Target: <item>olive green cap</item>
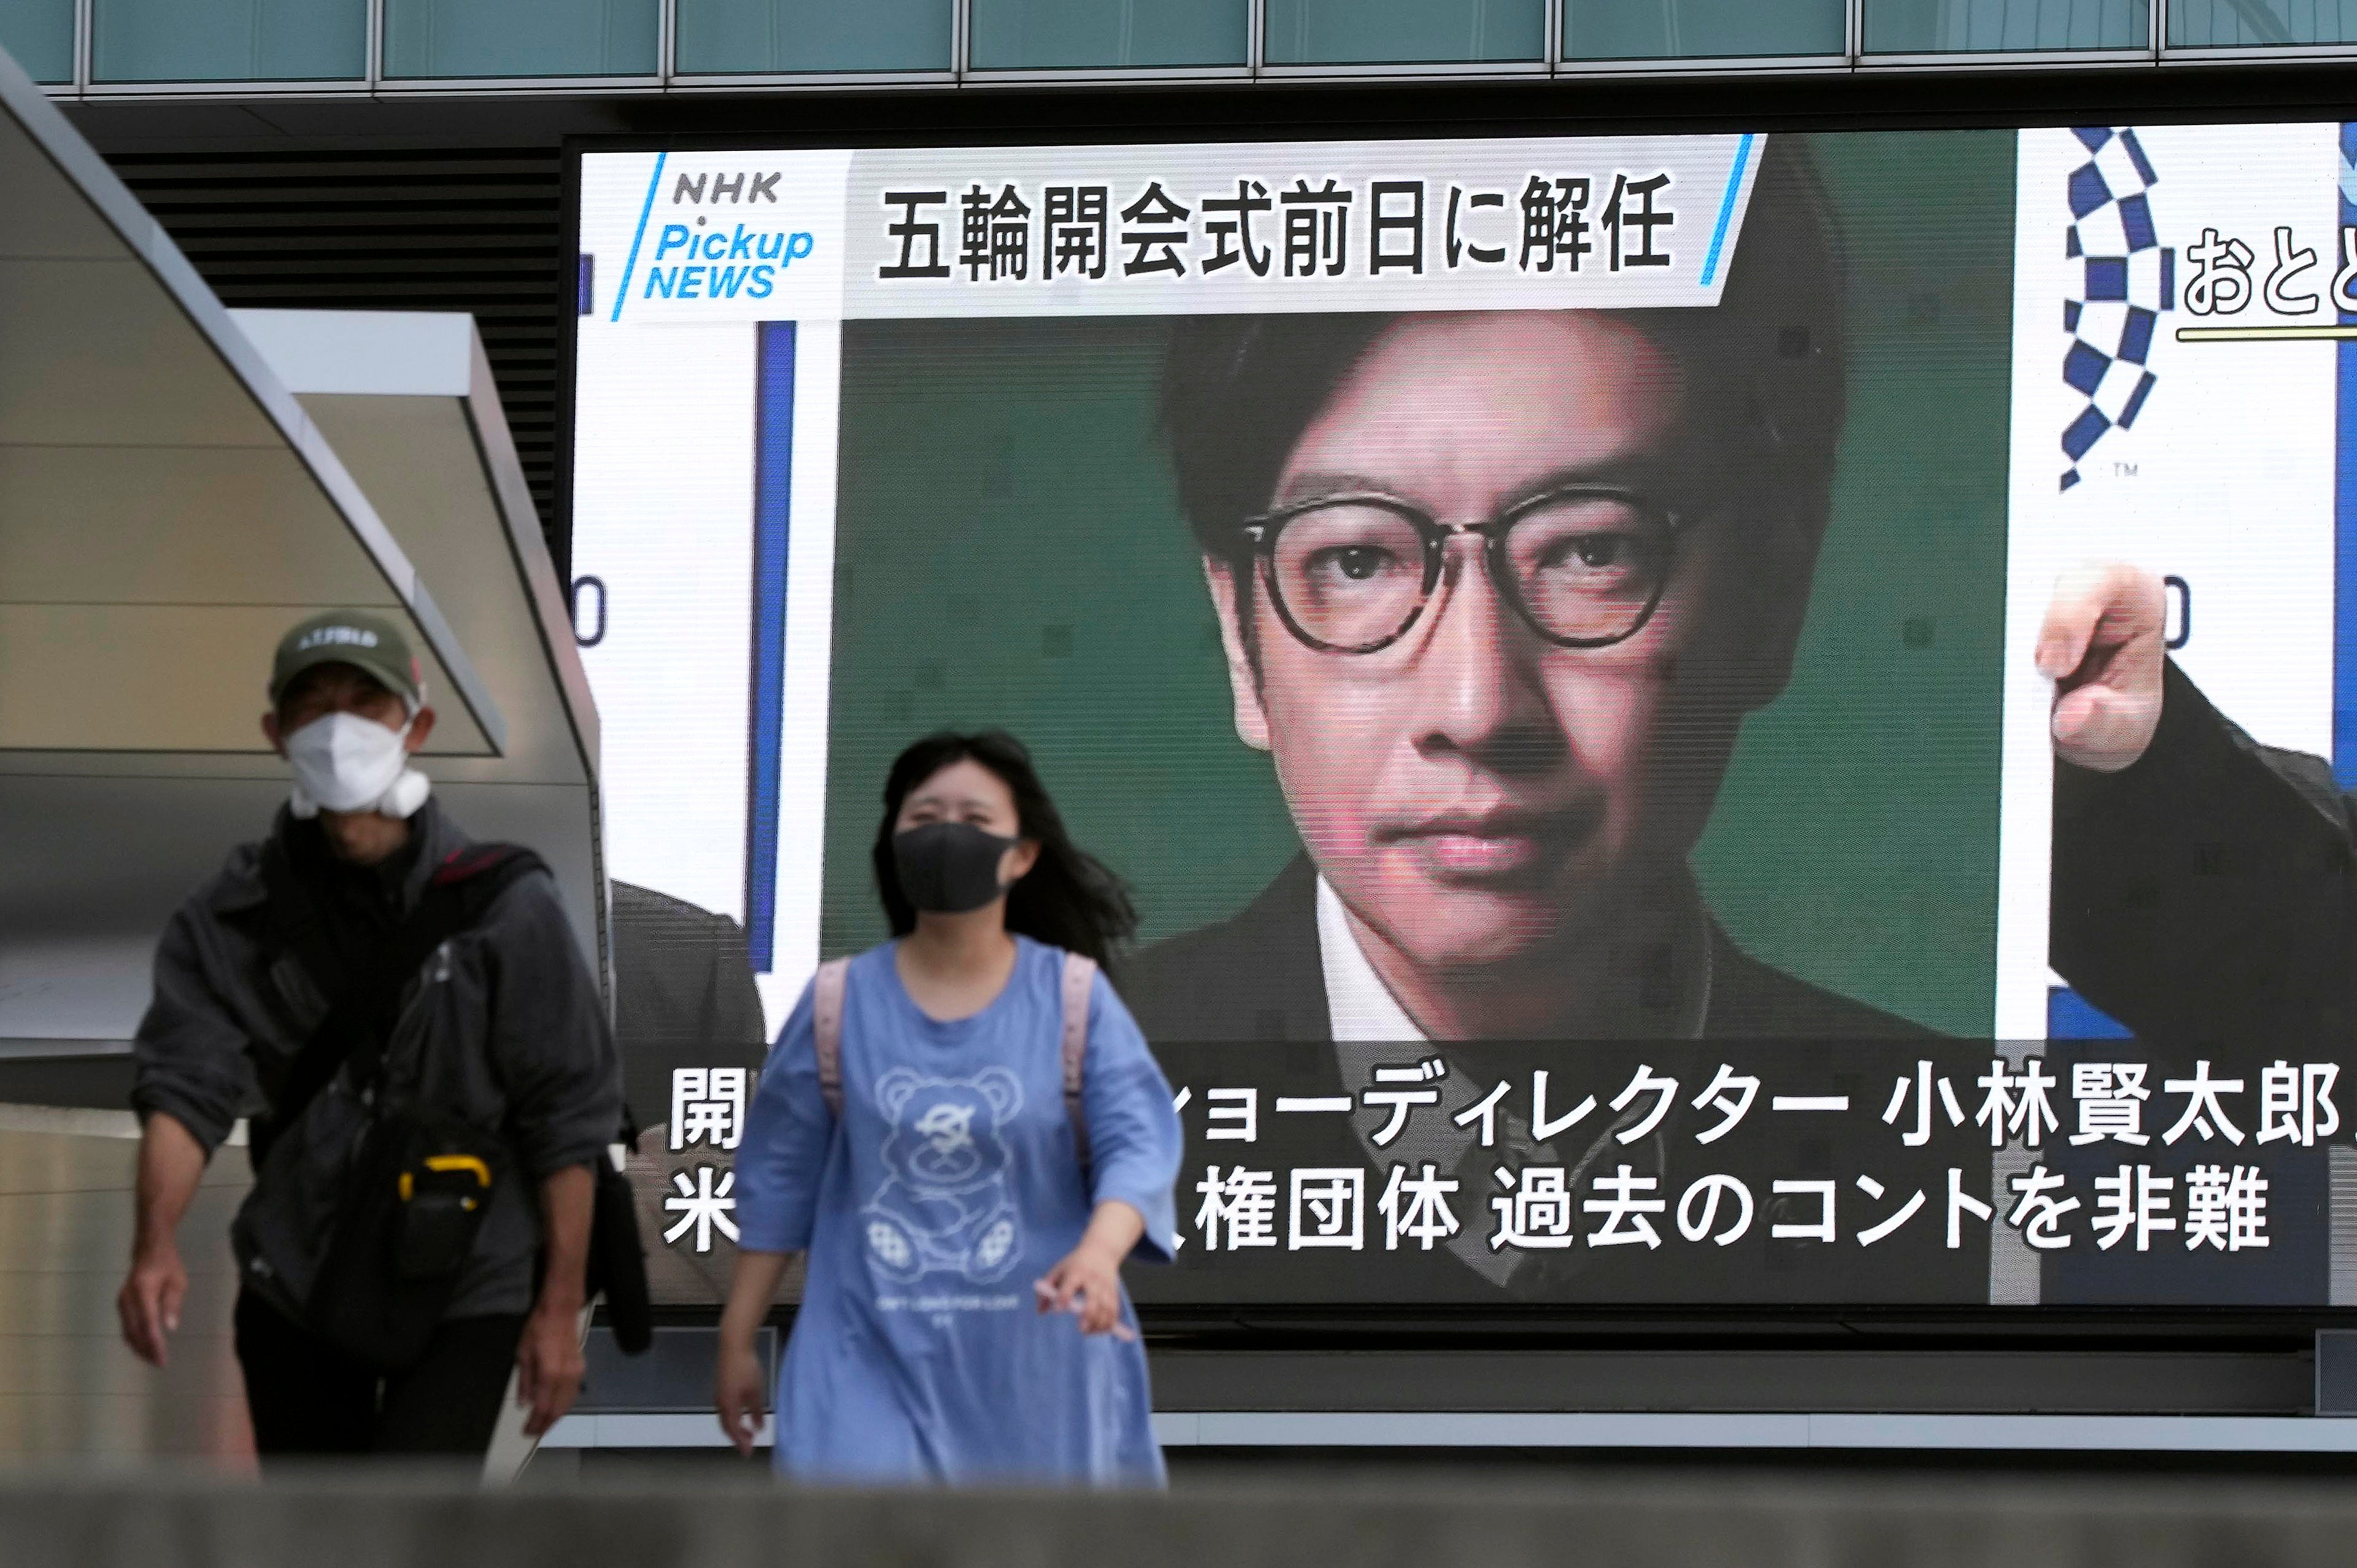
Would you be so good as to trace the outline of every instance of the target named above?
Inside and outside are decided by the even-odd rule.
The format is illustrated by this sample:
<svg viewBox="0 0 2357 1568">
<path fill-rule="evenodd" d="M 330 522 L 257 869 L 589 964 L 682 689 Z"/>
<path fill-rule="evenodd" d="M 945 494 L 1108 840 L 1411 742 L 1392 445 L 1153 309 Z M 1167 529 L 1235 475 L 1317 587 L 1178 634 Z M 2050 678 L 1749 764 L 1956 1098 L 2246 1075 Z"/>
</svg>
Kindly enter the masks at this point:
<svg viewBox="0 0 2357 1568">
<path fill-rule="evenodd" d="M 307 618 L 289 630 L 277 645 L 267 694 L 274 705 L 296 677 L 315 666 L 330 663 L 344 663 L 363 671 L 414 708 L 422 702 L 423 682 L 421 668 L 401 631 L 386 618 L 361 611 L 336 610 Z"/>
</svg>

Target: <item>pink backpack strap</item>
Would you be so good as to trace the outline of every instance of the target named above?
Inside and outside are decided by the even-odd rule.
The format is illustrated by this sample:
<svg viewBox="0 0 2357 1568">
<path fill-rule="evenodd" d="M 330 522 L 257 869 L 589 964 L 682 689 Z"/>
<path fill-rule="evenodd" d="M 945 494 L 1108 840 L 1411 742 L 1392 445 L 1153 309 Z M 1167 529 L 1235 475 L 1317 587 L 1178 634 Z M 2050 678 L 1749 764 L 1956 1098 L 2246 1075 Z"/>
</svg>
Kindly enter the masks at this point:
<svg viewBox="0 0 2357 1568">
<path fill-rule="evenodd" d="M 836 959 L 821 964 L 813 979 L 813 1036 L 821 1092 L 831 1112 L 840 1121 L 844 1112 L 841 1058 L 841 1031 L 849 959 Z"/>
<path fill-rule="evenodd" d="M 1091 1166 L 1091 1149 L 1083 1097 L 1090 1004 L 1099 965 L 1086 955 L 1066 952 L 1062 974 L 1061 1060 L 1063 1093 L 1080 1161 L 1084 1175 Z"/>
</svg>

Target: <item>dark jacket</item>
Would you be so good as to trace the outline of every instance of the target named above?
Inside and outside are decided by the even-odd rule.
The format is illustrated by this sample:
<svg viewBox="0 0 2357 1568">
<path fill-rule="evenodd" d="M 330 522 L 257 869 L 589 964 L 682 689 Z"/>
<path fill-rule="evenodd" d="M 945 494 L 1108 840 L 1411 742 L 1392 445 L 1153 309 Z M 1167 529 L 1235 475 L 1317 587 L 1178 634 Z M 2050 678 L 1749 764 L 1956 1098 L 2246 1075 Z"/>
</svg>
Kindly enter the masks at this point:
<svg viewBox="0 0 2357 1568">
<path fill-rule="evenodd" d="M 2357 1026 L 2357 812 L 2321 758 L 2261 746 L 2221 714 L 2172 661 L 2166 667 L 2162 716 L 2153 742 L 2136 765 L 2109 776 L 2060 764 L 2056 770 L 2050 962 L 2083 996 L 2147 1041 L 2264 1045 L 2275 1054 L 2340 1052 Z"/>
<path fill-rule="evenodd" d="M 599 1158 L 619 1130 L 620 1094 L 617 1058 L 598 993 L 547 874 L 531 873 L 502 890 L 474 927 L 446 942 L 404 987 L 382 1066 L 382 1090 L 390 1107 L 425 1106 L 500 1136 L 511 1154 L 446 1316 L 528 1311 L 541 1236 L 538 1184 L 550 1174 Z M 261 843 L 244 844 L 172 918 L 156 953 L 154 999 L 136 1033 L 134 1107 L 142 1115 L 167 1112 L 194 1133 L 210 1156 L 241 1118 L 265 1109 L 259 1084 L 291 1058 L 328 1006 L 319 987 L 274 936 L 260 870 Z M 339 1074 L 278 1137 L 231 1229 L 244 1283 L 292 1312 L 306 1300 L 330 1241 L 352 1156 L 371 1116 L 349 1072 Z M 431 801 L 410 820 L 418 851 L 387 893 L 398 918 L 415 907 L 436 868 L 469 841 Z M 296 831 L 283 810 L 274 832 Z"/>
<path fill-rule="evenodd" d="M 1316 872 L 1307 855 L 1300 855 L 1243 911 L 1225 921 L 1167 940 L 1144 950 L 1123 972 L 1121 990 L 1149 1041 L 1323 1041 L 1332 1038 L 1316 917 Z M 1706 1033 L 1712 1037 L 1834 1036 L 1899 1039 L 1923 1036 L 1921 1026 L 1800 981 L 1746 955 L 1713 921 L 1712 975 Z"/>
<path fill-rule="evenodd" d="M 743 1067 L 757 1072 L 766 1057 L 767 1033 L 762 1004 L 748 959 L 745 930 L 735 920 L 651 889 L 618 881 L 611 884 L 616 1036 L 630 1109 L 642 1126 L 654 1127 L 668 1120 L 673 1071 L 682 1068 Z"/>
<path fill-rule="evenodd" d="M 2165 667 L 2162 716 L 2152 742 L 2136 765 L 2108 775 L 2058 763 L 2055 771 L 2050 963 L 2082 996 L 2133 1033 L 2136 1042 L 2054 1040 L 2047 1055 L 2067 1085 L 2074 1061 L 2124 1058 L 2148 1063 L 2147 1144 L 2131 1151 L 2109 1142 L 2054 1148 L 2049 1158 L 2078 1186 L 2132 1159 L 2180 1182 L 2192 1164 L 2256 1162 L 2267 1180 L 2267 1249 L 2238 1255 L 2157 1245 L 2147 1256 L 2076 1248 L 2044 1258 L 2045 1300 L 2318 1305 L 2331 1299 L 2336 1196 L 2328 1144 L 2257 1143 L 2262 1070 L 2272 1061 L 2341 1063 L 2334 1100 L 2345 1118 L 2352 1097 L 2347 1051 L 2357 1025 L 2357 811 L 2321 758 L 2264 746 L 2226 720 L 2172 661 Z M 2171 1147 L 2160 1138 L 2188 1101 L 2164 1083 L 2189 1074 L 2201 1058 L 2244 1088 L 2223 1101 L 2239 1123 L 2240 1144 L 2190 1133 Z"/>
<path fill-rule="evenodd" d="M 1680 1100 L 1651 1137 L 1624 1146 L 1617 1135 L 1652 1105 L 1642 1098 L 1621 1112 L 1587 1120 L 1550 1144 L 1534 1142 L 1528 1124 L 1509 1112 L 1496 1149 L 1446 1133 L 1402 1156 L 1371 1148 L 1364 1134 L 1384 1116 L 1363 1110 L 1349 1118 L 1304 1118 L 1286 1128 L 1286 1160 L 1295 1166 L 1383 1167 L 1389 1158 L 1433 1159 L 1460 1183 L 1462 1229 L 1436 1250 L 1386 1252 L 1381 1279 L 1389 1302 L 1725 1300 L 1728 1262 L 1713 1249 L 1576 1249 L 1561 1253 L 1499 1251 L 1489 1247 L 1490 1217 L 1479 1195 L 1491 1193 L 1493 1165 L 1562 1165 L 1575 1191 L 1620 1163 L 1657 1180 L 1668 1171 L 1671 1145 L 1697 1113 Z M 1300 856 L 1235 918 L 1149 947 L 1122 972 L 1121 991 L 1149 1040 L 1160 1047 L 1263 1041 L 1309 1047 L 1283 1054 L 1288 1095 L 1348 1096 L 1367 1083 L 1366 1047 L 1333 1044 L 1317 922 L 1315 868 Z M 1713 1038 L 1842 1038 L 1869 1042 L 1928 1039 L 1921 1026 L 1808 984 L 1745 955 L 1712 921 L 1712 978 L 1705 1033 Z M 1813 1272 L 1744 1278 L 1765 1300 L 1808 1299 L 1810 1290 L 1884 1301 L 1967 1301 L 1987 1278 L 1986 1251 L 1838 1250 Z M 1286 1273 L 1279 1292 L 1299 1292 L 1297 1261 L 1275 1252 L 1230 1255 L 1221 1268 L 1248 1294 L 1255 1269 Z M 1492 1045 L 1479 1080 L 1526 1077 L 1553 1047 Z M 1367 1278 L 1334 1274 L 1332 1291 L 1364 1292 Z M 1479 1094 L 1470 1073 L 1451 1079 L 1464 1087 L 1443 1095 Z"/>
</svg>

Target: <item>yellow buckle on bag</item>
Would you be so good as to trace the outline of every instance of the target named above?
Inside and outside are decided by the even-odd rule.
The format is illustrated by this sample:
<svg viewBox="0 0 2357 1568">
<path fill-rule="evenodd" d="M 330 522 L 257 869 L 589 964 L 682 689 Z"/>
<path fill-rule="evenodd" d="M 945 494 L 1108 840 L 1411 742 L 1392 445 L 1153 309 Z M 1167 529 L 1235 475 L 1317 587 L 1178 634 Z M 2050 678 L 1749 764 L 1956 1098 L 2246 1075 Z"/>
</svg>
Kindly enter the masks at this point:
<svg viewBox="0 0 2357 1568">
<path fill-rule="evenodd" d="M 469 1171 L 474 1175 L 479 1186 L 487 1189 L 491 1184 L 491 1175 L 485 1162 L 475 1156 L 460 1155 L 428 1156 L 425 1163 L 426 1169 L 432 1172 Z M 414 1178 L 412 1173 L 404 1171 L 399 1179 L 399 1195 L 402 1201 L 410 1201 L 414 1191 Z M 464 1206 L 470 1208 L 474 1206 L 474 1198 L 464 1199 Z"/>
</svg>

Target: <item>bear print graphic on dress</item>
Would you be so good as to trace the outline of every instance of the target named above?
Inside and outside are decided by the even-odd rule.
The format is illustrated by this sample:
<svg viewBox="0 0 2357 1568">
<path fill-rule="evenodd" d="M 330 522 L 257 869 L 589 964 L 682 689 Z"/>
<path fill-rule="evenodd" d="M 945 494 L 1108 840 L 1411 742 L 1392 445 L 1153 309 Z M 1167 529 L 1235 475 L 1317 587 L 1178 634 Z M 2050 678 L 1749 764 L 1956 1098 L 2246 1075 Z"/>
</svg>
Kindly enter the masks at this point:
<svg viewBox="0 0 2357 1568">
<path fill-rule="evenodd" d="M 887 1177 L 861 1208 L 869 1256 L 880 1273 L 903 1283 L 932 1272 L 953 1273 L 979 1284 L 1003 1277 L 1020 1253 L 1021 1229 L 1008 1176 L 1010 1154 L 1002 1130 L 1023 1107 L 1022 1088 L 1010 1069 L 994 1066 L 968 1079 L 942 1079 L 900 1067 L 884 1075 L 876 1085 L 876 1101 L 890 1128 L 882 1151 Z"/>
</svg>

